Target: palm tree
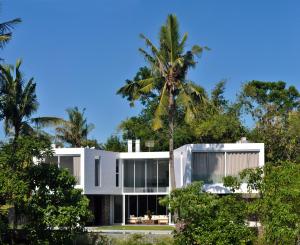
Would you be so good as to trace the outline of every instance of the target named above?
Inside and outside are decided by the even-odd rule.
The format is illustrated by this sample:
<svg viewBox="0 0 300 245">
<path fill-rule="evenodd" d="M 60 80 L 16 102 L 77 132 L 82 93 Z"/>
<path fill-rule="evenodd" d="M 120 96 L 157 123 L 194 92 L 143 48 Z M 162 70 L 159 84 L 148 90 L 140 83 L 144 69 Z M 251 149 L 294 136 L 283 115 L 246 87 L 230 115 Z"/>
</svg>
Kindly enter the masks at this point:
<svg viewBox="0 0 300 245">
<path fill-rule="evenodd" d="M 162 117 L 167 115 L 169 140 L 169 159 L 171 183 L 171 189 L 176 188 L 174 169 L 174 157 L 173 155 L 174 145 L 173 141 L 175 112 L 178 107 L 185 109 L 185 118 L 188 122 L 192 119 L 196 109 L 196 104 L 203 100 L 203 92 L 202 88 L 193 83 L 186 80 L 186 76 L 188 69 L 196 65 L 195 56 L 199 56 L 206 47 L 203 48 L 195 44 L 189 51 L 184 51 L 188 34 L 181 36 L 179 32 L 179 25 L 176 16 L 170 14 L 167 18 L 166 24 L 161 27 L 159 35 L 159 47 L 156 47 L 148 38 L 141 34 L 141 38 L 145 41 L 146 46 L 150 49 L 150 52 L 140 48 L 139 50 L 146 60 L 151 71 L 151 76 L 145 79 L 131 82 L 119 89 L 117 93 L 129 98 L 132 100 L 136 100 L 147 94 L 155 92 L 159 99 L 156 109 L 153 121 L 153 127 L 155 130 L 162 127 Z"/>
<path fill-rule="evenodd" d="M 34 125 L 40 127 L 52 125 L 56 125 L 62 122 L 62 119 L 55 117 L 41 117 L 31 118 L 32 114 L 36 112 L 39 106 L 36 94 L 36 84 L 32 78 L 27 82 L 24 81 L 23 75 L 20 70 L 21 60 L 17 60 L 15 67 L 11 65 L 0 65 L 0 117 L 4 122 L 4 127 L 6 135 L 13 135 L 15 142 L 20 135 L 27 135 L 35 132 Z"/>
<path fill-rule="evenodd" d="M 61 126 L 56 128 L 57 133 L 57 137 L 63 141 L 69 144 L 73 147 L 80 147 L 87 143 L 87 136 L 90 131 L 93 130 L 94 126 L 93 124 L 87 124 L 87 120 L 84 115 L 85 111 L 85 107 L 81 112 L 78 107 L 73 107 L 75 108 L 70 108 L 66 110 L 69 118 L 69 120 L 64 122 L 65 123 Z"/>
<path fill-rule="evenodd" d="M 0 23 L 0 47 L 1 49 L 5 46 L 7 42 L 11 40 L 12 34 L 11 30 L 13 29 L 15 25 L 21 22 L 21 19 L 19 18 L 17 18 L 6 22 Z"/>
</svg>

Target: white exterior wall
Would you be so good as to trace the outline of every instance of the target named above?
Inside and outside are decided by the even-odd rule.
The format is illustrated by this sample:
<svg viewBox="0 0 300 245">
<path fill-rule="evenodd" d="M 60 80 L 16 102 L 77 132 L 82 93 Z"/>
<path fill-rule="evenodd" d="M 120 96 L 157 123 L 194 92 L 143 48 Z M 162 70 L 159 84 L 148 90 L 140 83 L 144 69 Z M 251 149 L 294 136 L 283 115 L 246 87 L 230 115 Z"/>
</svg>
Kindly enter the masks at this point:
<svg viewBox="0 0 300 245">
<path fill-rule="evenodd" d="M 118 188 L 116 186 L 116 160 L 118 157 L 119 153 L 117 153 L 100 150 L 85 148 L 85 177 L 84 194 L 96 194 L 115 195 L 119 195 L 123 192 L 120 183 Z M 99 186 L 95 186 L 95 158 L 100 157 L 100 181 Z"/>
<path fill-rule="evenodd" d="M 185 145 L 179 148 L 174 151 L 176 184 L 176 187 L 179 188 L 187 185 L 192 182 L 192 153 L 195 152 L 239 152 L 255 151 L 259 152 L 259 165 L 260 167 L 264 166 L 264 143 L 231 143 L 229 144 L 191 144 Z M 204 190 L 214 193 L 230 193 L 230 190 L 228 188 L 224 187 L 222 183 L 218 183 L 214 184 L 204 184 Z M 247 188 L 246 184 L 242 184 L 241 189 L 237 192 L 247 193 Z"/>
<path fill-rule="evenodd" d="M 169 159 L 169 152 L 123 152 L 121 153 L 111 152 L 86 148 L 54 148 L 55 155 L 61 156 L 80 155 L 81 157 L 81 164 L 80 168 L 81 174 L 80 184 L 75 187 L 83 189 L 83 194 L 124 195 L 128 195 L 128 193 L 124 193 L 122 189 L 123 185 L 123 160 L 128 159 Z M 233 143 L 231 144 L 190 144 L 182 146 L 174 151 L 174 162 L 176 185 L 177 188 L 183 187 L 191 183 L 192 179 L 192 152 L 222 152 L 255 151 L 259 152 L 259 167 L 264 165 L 264 143 Z M 216 193 L 229 193 L 230 191 L 224 187 L 222 183 L 213 184 L 205 185 L 205 190 Z M 100 182 L 99 186 L 95 186 L 95 158 L 100 156 Z M 120 159 L 119 164 L 119 187 L 116 187 L 116 159 Z M 246 185 L 242 185 L 241 192 L 246 192 Z M 140 193 L 144 195 L 148 193 Z M 158 193 L 150 193 L 154 195 Z M 131 194 L 138 194 L 136 193 L 129 193 Z"/>
<path fill-rule="evenodd" d="M 84 148 L 55 148 L 54 151 L 54 155 L 59 156 L 67 156 L 80 155 L 80 184 L 75 186 L 77 187 L 76 188 L 84 189 L 85 173 L 85 159 Z M 60 164 L 58 161 L 58 166 L 60 166 Z"/>
</svg>

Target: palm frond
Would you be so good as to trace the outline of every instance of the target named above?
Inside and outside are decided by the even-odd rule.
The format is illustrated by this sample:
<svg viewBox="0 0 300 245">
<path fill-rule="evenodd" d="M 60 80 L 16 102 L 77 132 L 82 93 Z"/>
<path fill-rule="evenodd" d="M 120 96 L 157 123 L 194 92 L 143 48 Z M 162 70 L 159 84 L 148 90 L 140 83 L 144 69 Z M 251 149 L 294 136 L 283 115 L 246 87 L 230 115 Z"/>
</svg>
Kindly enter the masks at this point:
<svg viewBox="0 0 300 245">
<path fill-rule="evenodd" d="M 139 84 L 139 91 L 144 94 L 146 94 L 152 91 L 152 90 L 155 86 L 155 78 L 152 77 L 150 78 L 138 81 L 137 82 L 138 86 Z"/>
<path fill-rule="evenodd" d="M 67 120 L 66 122 L 64 119 L 56 117 L 52 117 L 46 116 L 48 117 L 38 117 L 32 118 L 31 117 L 30 122 L 36 125 L 36 127 L 43 127 L 56 126 L 63 125 L 67 124 Z"/>
<path fill-rule="evenodd" d="M 21 19 L 17 18 L 6 22 L 0 23 L 0 48 L 2 49 L 11 38 L 12 37 L 12 33 L 11 32 L 15 25 L 21 22 Z"/>
<path fill-rule="evenodd" d="M 165 83 L 161 93 L 159 102 L 157 108 L 156 108 L 152 124 L 153 129 L 156 130 L 162 127 L 162 121 L 161 117 L 166 114 L 167 114 L 168 102 L 167 85 L 166 83 Z"/>
<path fill-rule="evenodd" d="M 165 66 L 167 63 L 163 56 L 160 54 L 160 50 L 151 42 L 151 40 L 146 37 L 142 34 L 140 34 L 140 37 L 145 40 L 146 46 L 150 47 L 152 53 L 155 58 L 154 59 L 155 62 L 152 64 L 157 64 L 159 68 L 160 73 L 163 75 L 165 75 L 166 66 L 165 68 Z M 148 53 L 142 50 L 144 49 L 139 49 L 141 53 L 142 52 L 145 56 L 145 53 Z"/>
</svg>

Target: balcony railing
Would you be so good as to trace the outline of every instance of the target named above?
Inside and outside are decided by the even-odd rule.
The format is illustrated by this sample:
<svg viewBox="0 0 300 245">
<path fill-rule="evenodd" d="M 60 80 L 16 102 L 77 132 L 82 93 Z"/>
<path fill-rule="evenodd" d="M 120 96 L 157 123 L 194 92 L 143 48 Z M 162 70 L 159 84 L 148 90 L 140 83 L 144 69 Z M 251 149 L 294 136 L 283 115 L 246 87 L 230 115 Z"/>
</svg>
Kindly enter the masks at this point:
<svg viewBox="0 0 300 245">
<path fill-rule="evenodd" d="M 168 193 L 169 191 L 169 187 L 124 187 L 123 189 L 124 193 Z"/>
</svg>

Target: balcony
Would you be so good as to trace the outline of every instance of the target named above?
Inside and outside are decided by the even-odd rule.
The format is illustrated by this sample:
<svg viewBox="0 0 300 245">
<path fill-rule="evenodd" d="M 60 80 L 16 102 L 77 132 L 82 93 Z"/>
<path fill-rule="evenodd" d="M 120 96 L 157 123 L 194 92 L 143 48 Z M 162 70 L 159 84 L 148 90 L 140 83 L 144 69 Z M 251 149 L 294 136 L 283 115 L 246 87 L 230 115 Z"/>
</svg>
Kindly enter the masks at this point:
<svg viewBox="0 0 300 245">
<path fill-rule="evenodd" d="M 123 189 L 124 193 L 168 193 L 169 191 L 169 187 L 136 187 L 138 188 L 130 187 L 124 187 Z"/>
</svg>

